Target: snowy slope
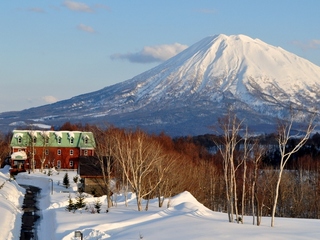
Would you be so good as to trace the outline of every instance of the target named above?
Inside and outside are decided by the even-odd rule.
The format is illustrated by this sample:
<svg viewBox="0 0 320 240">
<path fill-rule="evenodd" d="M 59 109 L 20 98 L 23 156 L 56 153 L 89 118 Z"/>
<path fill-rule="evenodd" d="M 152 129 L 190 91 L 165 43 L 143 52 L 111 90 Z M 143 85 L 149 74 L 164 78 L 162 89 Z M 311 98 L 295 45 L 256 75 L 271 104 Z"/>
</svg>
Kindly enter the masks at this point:
<svg viewBox="0 0 320 240">
<path fill-rule="evenodd" d="M 187 191 L 171 198 L 169 208 L 167 208 L 168 198 L 160 209 L 156 198 L 149 201 L 149 211 L 137 211 L 135 195 L 130 192 L 128 196 L 128 207 L 125 203 L 125 198 L 123 194 L 113 194 L 115 204 L 106 214 L 107 203 L 105 195 L 99 198 L 102 203 L 102 210 L 100 214 L 85 210 L 79 210 L 74 213 L 64 210 L 68 204 L 69 193 L 74 200 L 76 185 L 72 182 L 70 188 L 66 189 L 60 183 L 64 175 L 55 173 L 51 176 L 38 172 L 32 174 L 22 173 L 18 175 L 16 181 L 8 182 L 6 187 L 0 189 L 1 196 L 0 207 L 0 212 L 3 220 L 0 224 L 0 240 L 15 240 L 19 239 L 21 223 L 21 202 L 17 200 L 22 198 L 21 188 L 17 183 L 37 186 L 41 189 L 38 200 L 39 206 L 40 221 L 37 225 L 37 235 L 39 240 L 75 240 L 75 231 L 81 231 L 84 240 L 131 239 L 169 239 L 186 240 L 197 239 L 201 240 L 218 239 L 237 239 L 241 240 L 256 239 L 262 240 L 277 239 L 318 239 L 320 232 L 319 219 L 312 219 L 276 218 L 274 228 L 270 228 L 270 217 L 262 217 L 262 223 L 259 227 L 252 225 L 252 216 L 244 216 L 244 224 L 230 223 L 226 214 L 209 210 L 199 202 Z M 88 195 L 85 200 L 88 206 L 92 207 L 97 198 Z M 0 173 L 0 180 L 6 179 L 6 174 Z M 51 185 L 49 179 L 53 179 L 53 194 L 51 194 Z M 76 172 L 68 172 L 71 179 L 75 176 Z M 145 207 L 146 201 L 142 201 Z"/>
<path fill-rule="evenodd" d="M 222 116 L 230 106 L 242 116 L 252 120 L 256 124 L 269 124 L 274 123 L 274 118 L 285 116 L 289 107 L 310 109 L 319 104 L 320 94 L 320 67 L 281 48 L 272 46 L 258 39 L 254 39 L 243 35 L 235 35 L 227 36 L 222 34 L 205 38 L 164 63 L 129 80 L 105 88 L 98 91 L 82 95 L 57 103 L 12 114 L 14 116 L 23 114 L 39 121 L 52 122 L 57 119 L 82 120 L 94 122 L 108 121 L 120 126 L 141 126 L 158 132 L 162 130 L 171 133 L 173 129 L 181 134 L 198 134 L 206 132 L 208 125 L 213 124 L 215 119 Z M 7 115 L 0 113 L 0 117 Z M 211 118 L 211 124 L 207 119 Z M 191 129 L 196 130 L 191 133 Z"/>
</svg>

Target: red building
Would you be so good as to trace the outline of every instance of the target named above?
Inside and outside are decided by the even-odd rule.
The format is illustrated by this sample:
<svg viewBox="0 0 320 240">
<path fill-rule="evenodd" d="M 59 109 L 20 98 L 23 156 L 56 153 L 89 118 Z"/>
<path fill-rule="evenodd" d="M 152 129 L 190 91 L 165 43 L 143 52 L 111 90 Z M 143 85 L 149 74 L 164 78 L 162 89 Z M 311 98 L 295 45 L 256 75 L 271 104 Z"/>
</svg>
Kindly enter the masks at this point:
<svg viewBox="0 0 320 240">
<path fill-rule="evenodd" d="M 30 130 L 14 130 L 12 139 L 10 144 L 12 153 L 11 158 L 11 164 L 13 172 L 25 171 L 29 169 L 43 169 L 47 168 L 66 169 L 77 169 L 79 165 L 79 158 L 82 156 L 94 156 L 94 152 L 96 144 L 92 132 L 70 131 L 52 131 Z M 25 152 L 19 154 L 18 152 Z"/>
</svg>

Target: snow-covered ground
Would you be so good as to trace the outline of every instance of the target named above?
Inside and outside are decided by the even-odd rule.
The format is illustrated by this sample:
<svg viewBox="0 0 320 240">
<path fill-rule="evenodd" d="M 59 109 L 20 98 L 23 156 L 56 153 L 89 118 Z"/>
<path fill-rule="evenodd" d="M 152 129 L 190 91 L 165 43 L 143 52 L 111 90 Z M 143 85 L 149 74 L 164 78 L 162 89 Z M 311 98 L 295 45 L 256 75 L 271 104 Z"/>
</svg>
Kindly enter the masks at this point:
<svg viewBox="0 0 320 240">
<path fill-rule="evenodd" d="M 0 173 L 0 185 L 5 182 L 0 191 L 0 214 L 1 218 L 0 225 L 0 240 L 19 239 L 21 222 L 23 195 L 25 190 L 17 184 L 33 185 L 41 188 L 40 199 L 41 219 L 38 228 L 38 240 L 75 240 L 74 231 L 81 231 L 84 239 L 91 239 L 95 240 L 106 239 L 153 239 L 238 239 L 319 239 L 320 233 L 319 220 L 277 218 L 274 229 L 270 227 L 270 218 L 263 218 L 261 227 L 252 226 L 252 217 L 245 217 L 244 224 L 229 223 L 226 214 L 211 211 L 198 202 L 190 193 L 184 192 L 172 198 L 170 207 L 166 209 L 166 202 L 162 208 L 157 207 L 157 200 L 150 201 L 149 210 L 138 212 L 134 195 L 129 193 L 129 204 L 126 208 L 123 196 L 118 194 L 114 199 L 115 205 L 106 214 L 106 200 L 104 196 L 99 198 L 102 203 L 102 210 L 100 214 L 84 210 L 73 213 L 66 211 L 69 193 L 74 200 L 76 193 L 76 186 L 73 182 L 74 171 L 68 173 L 71 185 L 68 189 L 61 186 L 64 172 L 49 177 L 42 173 L 20 174 L 16 177 L 16 181 L 7 181 L 9 177 L 8 169 L 2 169 Z M 85 200 L 87 204 L 92 206 L 97 199 L 88 195 Z M 51 194 L 52 186 L 51 178 L 53 182 L 53 194 Z"/>
</svg>

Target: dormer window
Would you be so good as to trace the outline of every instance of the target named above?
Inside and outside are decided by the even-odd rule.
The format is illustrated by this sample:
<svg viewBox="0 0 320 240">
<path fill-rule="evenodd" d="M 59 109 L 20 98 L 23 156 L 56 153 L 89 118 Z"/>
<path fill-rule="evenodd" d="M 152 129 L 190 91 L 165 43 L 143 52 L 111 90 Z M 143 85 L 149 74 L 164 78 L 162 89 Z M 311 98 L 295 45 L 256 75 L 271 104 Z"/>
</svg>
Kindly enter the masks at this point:
<svg viewBox="0 0 320 240">
<path fill-rule="evenodd" d="M 88 144 L 89 138 L 87 137 L 86 136 L 84 140 L 85 144 Z"/>
<path fill-rule="evenodd" d="M 45 137 L 45 143 L 48 144 L 49 142 L 49 138 L 47 137 Z"/>
<path fill-rule="evenodd" d="M 36 143 L 37 139 L 36 137 L 33 137 L 33 143 Z"/>
<path fill-rule="evenodd" d="M 74 138 L 72 136 L 70 139 L 70 144 L 73 144 L 74 142 Z"/>
<path fill-rule="evenodd" d="M 22 137 L 20 135 L 18 138 L 18 143 L 21 144 L 22 142 Z"/>
<path fill-rule="evenodd" d="M 58 132 L 60 131 L 53 133 L 57 136 L 56 137 L 58 144 L 61 144 L 62 140 L 62 132 Z"/>
</svg>

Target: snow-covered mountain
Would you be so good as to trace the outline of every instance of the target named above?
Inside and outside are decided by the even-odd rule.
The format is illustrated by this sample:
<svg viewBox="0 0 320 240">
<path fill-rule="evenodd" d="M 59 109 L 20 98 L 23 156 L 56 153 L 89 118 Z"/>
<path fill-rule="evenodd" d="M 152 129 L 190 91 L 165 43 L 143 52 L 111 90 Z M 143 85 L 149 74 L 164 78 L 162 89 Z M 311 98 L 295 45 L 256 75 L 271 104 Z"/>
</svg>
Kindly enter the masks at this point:
<svg viewBox="0 0 320 240">
<path fill-rule="evenodd" d="M 201 134 L 211 132 L 208 127 L 216 123 L 217 118 L 222 117 L 230 108 L 238 114 L 239 118 L 247 119 L 247 125 L 265 132 L 270 132 L 270 127 L 276 123 L 275 118 L 286 116 L 289 107 L 305 109 L 309 111 L 319 105 L 320 93 L 320 67 L 281 48 L 267 44 L 260 40 L 241 35 L 235 35 L 227 36 L 223 34 L 207 37 L 170 59 L 154 68 L 128 80 L 102 89 L 98 91 L 74 97 L 70 99 L 52 104 L 17 112 L 10 112 L 0 114 L 4 124 L 20 121 L 31 120 L 47 124 L 63 123 L 67 121 L 76 122 L 104 123 L 108 122 L 121 127 L 140 127 L 153 132 L 164 131 L 172 135 Z"/>
</svg>

